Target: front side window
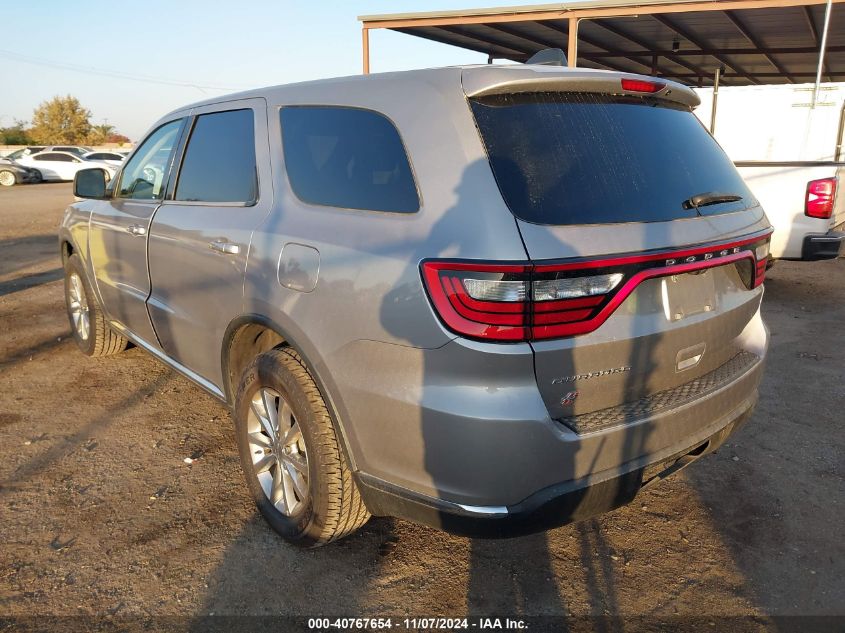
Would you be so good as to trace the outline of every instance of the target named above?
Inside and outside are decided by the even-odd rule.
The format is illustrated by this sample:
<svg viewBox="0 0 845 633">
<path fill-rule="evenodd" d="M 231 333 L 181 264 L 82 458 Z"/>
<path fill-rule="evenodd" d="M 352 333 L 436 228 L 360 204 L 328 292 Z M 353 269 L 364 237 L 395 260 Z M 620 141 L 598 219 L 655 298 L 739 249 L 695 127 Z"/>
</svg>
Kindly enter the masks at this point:
<svg viewBox="0 0 845 633">
<path fill-rule="evenodd" d="M 299 199 L 312 204 L 344 208 L 391 212 L 412 213 L 419 210 L 419 197 L 409 161 L 397 129 L 386 117 L 374 111 L 347 107 L 313 106 L 291 106 L 282 108 L 280 112 L 285 163 L 291 187 Z"/>
<path fill-rule="evenodd" d="M 179 119 L 170 122 L 156 129 L 143 143 L 122 171 L 117 196 L 121 198 L 142 199 L 160 199 L 163 195 L 167 176 L 174 152 L 178 142 L 179 134 L 183 120 Z"/>
<path fill-rule="evenodd" d="M 253 112 L 250 108 L 199 115 L 189 138 L 175 193 L 175 199 L 183 201 L 252 203 L 257 199 L 257 180 Z"/>
</svg>

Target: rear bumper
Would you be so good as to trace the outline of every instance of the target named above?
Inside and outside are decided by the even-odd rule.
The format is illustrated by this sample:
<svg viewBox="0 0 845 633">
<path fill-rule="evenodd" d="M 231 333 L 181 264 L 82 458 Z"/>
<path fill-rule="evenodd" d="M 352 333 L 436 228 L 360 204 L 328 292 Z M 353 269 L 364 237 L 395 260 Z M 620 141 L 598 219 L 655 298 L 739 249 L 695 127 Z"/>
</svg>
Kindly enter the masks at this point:
<svg viewBox="0 0 845 633">
<path fill-rule="evenodd" d="M 451 433 L 459 448 L 447 450 L 453 444 L 443 437 L 446 428 L 438 430 L 438 448 L 426 463 L 437 487 L 433 492 L 414 490 L 389 476 L 357 473 L 356 478 L 367 506 L 373 514 L 403 518 L 461 535 L 485 537 L 506 537 L 542 531 L 608 511 L 631 502 L 643 486 L 685 466 L 717 448 L 750 417 L 756 404 L 768 343 L 768 332 L 758 314 L 748 327 L 749 345 L 759 360 L 728 383 L 679 406 L 582 436 L 549 419 L 543 425 L 554 426 L 558 432 L 540 437 L 531 431 L 538 423 L 526 421 L 512 426 L 501 435 L 495 431 L 501 424 L 486 419 L 472 425 L 470 434 L 461 435 L 468 421 L 451 418 Z M 506 497 L 515 485 L 525 493 L 515 499 Z"/>
<path fill-rule="evenodd" d="M 837 231 L 831 231 L 825 234 L 815 235 L 807 235 L 804 239 L 802 249 L 802 260 L 813 261 L 831 259 L 845 255 L 845 232 Z"/>
<path fill-rule="evenodd" d="M 459 504 L 419 494 L 367 475 L 358 475 L 357 482 L 368 508 L 376 515 L 394 516 L 465 536 L 485 538 L 508 538 L 542 531 L 589 518 L 630 503 L 641 489 L 681 469 L 718 448 L 751 417 L 757 400 L 756 388 L 753 394 L 716 424 L 718 429 L 705 439 L 667 456 L 652 456 L 653 461 L 639 459 L 623 464 L 611 477 L 603 478 L 604 472 L 582 480 L 565 482 L 543 489 L 514 505 L 477 507 Z"/>
<path fill-rule="evenodd" d="M 693 452 L 686 462 L 714 448 L 748 416 L 756 401 L 768 345 L 768 333 L 758 309 L 734 340 L 737 349 L 754 356 L 756 360 L 724 378 L 689 388 L 681 397 L 672 397 L 601 419 L 601 425 L 580 429 L 552 417 L 538 387 L 534 369 L 535 356 L 529 346 L 520 344 L 506 346 L 460 340 L 429 350 L 368 342 L 357 343 L 331 359 L 336 368 L 348 363 L 342 395 L 347 410 L 341 412 L 344 438 L 365 500 L 372 514 L 402 517 L 458 533 L 504 535 L 542 530 L 599 513 L 631 501 L 655 465 Z M 371 358 L 367 372 L 360 372 L 360 358 Z"/>
</svg>

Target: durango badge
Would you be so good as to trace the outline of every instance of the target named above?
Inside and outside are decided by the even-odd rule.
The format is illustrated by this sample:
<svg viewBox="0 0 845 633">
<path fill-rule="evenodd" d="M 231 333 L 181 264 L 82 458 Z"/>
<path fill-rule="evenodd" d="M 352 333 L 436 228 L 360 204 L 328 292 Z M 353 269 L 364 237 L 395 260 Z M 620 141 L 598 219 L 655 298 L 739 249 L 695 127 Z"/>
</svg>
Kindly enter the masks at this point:
<svg viewBox="0 0 845 633">
<path fill-rule="evenodd" d="M 579 381 L 632 371 L 630 366 L 623 366 L 620 367 L 595 371 L 577 375 L 560 377 L 552 379 L 551 384 L 561 384 Z"/>
</svg>

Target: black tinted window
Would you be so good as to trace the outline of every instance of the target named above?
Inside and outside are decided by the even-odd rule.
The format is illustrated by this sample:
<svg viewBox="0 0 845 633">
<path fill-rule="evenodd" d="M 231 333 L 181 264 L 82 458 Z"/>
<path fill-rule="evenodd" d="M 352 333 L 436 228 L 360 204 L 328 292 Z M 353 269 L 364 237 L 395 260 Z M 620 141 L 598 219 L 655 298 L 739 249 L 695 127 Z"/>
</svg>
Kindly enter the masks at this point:
<svg viewBox="0 0 845 633">
<path fill-rule="evenodd" d="M 65 154 L 55 153 L 46 153 L 41 155 L 34 157 L 35 160 L 47 161 L 64 162 L 72 162 L 73 158 Z"/>
<path fill-rule="evenodd" d="M 397 130 L 387 118 L 373 111 L 339 107 L 309 107 L 282 107 L 281 116 L 283 144 L 286 167 L 292 188 L 299 198 L 308 203 L 346 208 L 394 212 L 416 212 L 419 208 L 419 198 L 407 156 Z"/>
<path fill-rule="evenodd" d="M 756 202 L 729 159 L 690 111 L 650 99 L 615 97 L 593 94 L 544 93 L 540 94 L 502 95 L 471 100 L 472 109 L 485 144 L 494 174 L 506 203 L 518 218 L 540 224 L 584 224 L 663 221 L 697 216 L 695 208 L 684 208 L 684 202 L 694 195 L 709 192 L 739 194 L 744 200 L 698 207 L 702 216 L 738 211 Z"/>
<path fill-rule="evenodd" d="M 256 200 L 256 170 L 255 147 L 252 109 L 246 109 L 201 115 L 197 119 L 189 140 L 180 173 L 175 196 L 176 200 L 215 202 L 252 202 Z"/>
</svg>

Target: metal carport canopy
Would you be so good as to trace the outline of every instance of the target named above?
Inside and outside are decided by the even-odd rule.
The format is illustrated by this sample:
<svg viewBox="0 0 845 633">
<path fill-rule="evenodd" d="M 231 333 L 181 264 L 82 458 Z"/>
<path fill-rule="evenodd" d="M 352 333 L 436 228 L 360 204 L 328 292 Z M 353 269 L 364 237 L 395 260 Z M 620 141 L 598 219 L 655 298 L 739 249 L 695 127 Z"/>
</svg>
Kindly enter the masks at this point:
<svg viewBox="0 0 845 633">
<path fill-rule="evenodd" d="M 539 50 L 556 47 L 566 51 L 569 65 L 631 72 L 670 78 L 690 85 L 712 86 L 716 69 L 720 69 L 722 85 L 741 85 L 815 82 L 821 60 L 821 81 L 845 81 L 845 10 L 830 10 L 830 4 L 845 4 L 845 0 L 616 0 L 605 0 L 469 10 L 359 16 L 362 23 L 364 73 L 369 72 L 369 29 L 392 30 L 486 54 L 490 58 L 523 62 Z M 825 30 L 825 16 L 829 10 L 829 23 Z"/>
</svg>

